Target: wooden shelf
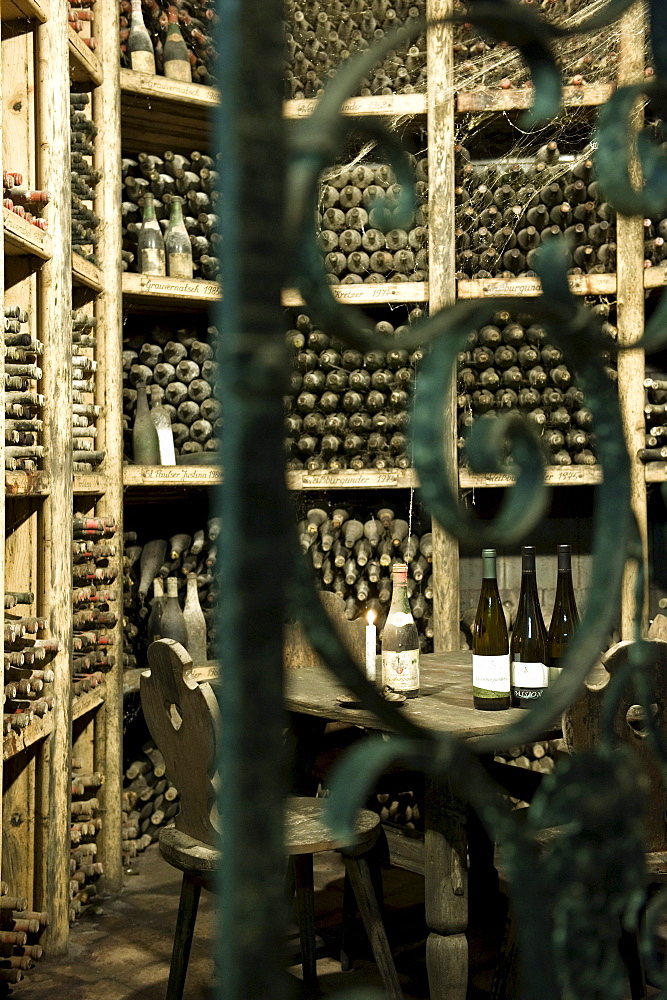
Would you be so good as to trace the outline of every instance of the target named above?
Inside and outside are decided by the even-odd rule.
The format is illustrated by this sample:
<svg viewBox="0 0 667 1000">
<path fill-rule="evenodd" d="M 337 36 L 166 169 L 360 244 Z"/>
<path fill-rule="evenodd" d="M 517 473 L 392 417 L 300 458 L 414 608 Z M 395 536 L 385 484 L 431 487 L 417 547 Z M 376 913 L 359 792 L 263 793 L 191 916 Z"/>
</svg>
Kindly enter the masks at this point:
<svg viewBox="0 0 667 1000">
<path fill-rule="evenodd" d="M 217 88 L 171 80 L 159 75 L 152 75 L 121 68 L 120 73 L 121 99 L 121 119 L 124 149 L 133 152 L 143 151 L 148 148 L 158 154 L 168 149 L 178 152 L 207 149 L 211 146 L 213 113 L 221 100 Z"/>
<path fill-rule="evenodd" d="M 532 106 L 533 100 L 533 88 L 530 86 L 525 88 L 507 90 L 479 88 L 472 91 L 459 92 L 456 99 L 456 110 L 461 113 L 468 112 L 524 110 Z M 598 106 L 606 102 L 616 87 L 611 82 L 578 87 L 568 86 L 563 88 L 563 106 L 568 107 Z"/>
<path fill-rule="evenodd" d="M 49 7 L 48 0 L 2 0 L 0 7 L 0 16 L 2 21 L 11 21 L 27 19 L 29 21 L 34 20 L 44 24 L 49 18 Z"/>
<path fill-rule="evenodd" d="M 7 761 L 33 744 L 49 735 L 53 730 L 53 711 L 49 711 L 42 717 L 37 717 L 23 730 L 11 732 L 3 738 L 3 759 Z"/>
<path fill-rule="evenodd" d="M 598 466 L 548 466 L 545 475 L 545 481 L 548 485 L 557 486 L 570 486 L 595 485 L 602 482 L 602 469 Z M 474 488 L 495 488 L 515 485 L 516 480 L 513 474 L 474 474 L 468 470 L 462 468 L 459 473 L 459 486 L 463 489 Z"/>
<path fill-rule="evenodd" d="M 427 101 L 426 94 L 398 94 L 367 97 L 359 97 L 348 99 L 341 107 L 341 114 L 348 116 L 373 116 L 393 118 L 426 115 L 427 109 Z M 284 103 L 284 118 L 289 119 L 297 119 L 310 116 L 318 103 L 318 99 L 306 99 L 304 100 L 291 100 Z"/>
<path fill-rule="evenodd" d="M 388 303 L 417 303 L 429 301 L 428 283 L 418 282 L 389 282 L 380 284 L 345 284 L 329 286 L 335 298 L 343 304 L 374 305 Z M 304 305 L 304 301 L 296 289 L 284 289 L 281 296 L 282 306 L 299 307 Z"/>
<path fill-rule="evenodd" d="M 35 226 L 7 208 L 3 208 L 4 249 L 5 255 L 13 256 L 22 255 L 33 255 L 43 260 L 49 260 L 52 256 L 52 243 L 50 234 Z"/>
<path fill-rule="evenodd" d="M 348 471 L 337 473 L 330 473 L 326 471 L 309 473 L 299 471 L 286 473 L 286 483 L 289 490 L 300 491 L 314 489 L 372 489 L 403 488 L 418 487 L 416 472 L 412 469 L 391 469 L 384 471 L 367 469 L 358 471 Z"/>
<path fill-rule="evenodd" d="M 461 280 L 457 281 L 457 296 L 461 299 L 469 299 L 499 296 L 520 297 L 535 297 L 541 294 L 542 289 L 540 279 L 531 277 L 519 277 L 510 279 L 496 278 Z M 574 295 L 615 295 L 617 282 L 615 273 L 609 274 L 577 275 L 568 276 L 570 289 Z"/>
<path fill-rule="evenodd" d="M 105 701 L 106 695 L 106 685 L 102 683 L 92 690 L 83 694 L 73 697 L 72 704 L 72 716 L 73 722 L 99 707 Z"/>
<path fill-rule="evenodd" d="M 667 265 L 646 268 L 644 272 L 644 287 L 647 289 L 664 287 L 667 283 Z"/>
<path fill-rule="evenodd" d="M 102 66 L 97 56 L 81 39 L 76 31 L 68 26 L 68 41 L 70 77 L 72 81 L 83 85 L 88 84 L 91 88 L 101 85 L 103 78 Z"/>
<path fill-rule="evenodd" d="M 72 280 L 74 285 L 87 287 L 99 293 L 103 290 L 101 271 L 97 266 L 86 260 L 81 255 L 72 252 Z"/>
<path fill-rule="evenodd" d="M 108 481 L 106 477 L 96 473 L 80 473 L 73 476 L 73 491 L 75 495 L 96 495 L 100 496 L 104 494 L 108 487 Z"/>
<path fill-rule="evenodd" d="M 17 497 L 22 496 L 47 496 L 50 492 L 50 476 L 44 471 L 32 472 L 13 472 L 5 471 L 5 496 Z"/>
<path fill-rule="evenodd" d="M 167 307 L 171 310 L 187 311 L 197 308 L 205 309 L 221 298 L 220 286 L 214 282 L 165 277 L 156 277 L 132 273 L 124 273 L 122 277 L 122 286 L 123 298 L 129 300 L 135 307 L 147 309 L 163 308 Z"/>
<path fill-rule="evenodd" d="M 128 465 L 123 467 L 123 487 L 128 488 L 162 488 L 166 486 L 185 487 L 208 487 L 220 484 L 222 480 L 222 470 L 220 466 L 188 466 L 184 465 L 172 466 L 144 466 Z"/>
</svg>

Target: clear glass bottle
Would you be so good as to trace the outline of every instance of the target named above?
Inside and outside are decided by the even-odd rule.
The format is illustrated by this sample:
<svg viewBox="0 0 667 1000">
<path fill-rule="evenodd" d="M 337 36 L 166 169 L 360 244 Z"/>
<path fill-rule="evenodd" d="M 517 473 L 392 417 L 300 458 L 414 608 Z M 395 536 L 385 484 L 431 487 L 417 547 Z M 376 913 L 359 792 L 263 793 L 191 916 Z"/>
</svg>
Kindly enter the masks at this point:
<svg viewBox="0 0 667 1000">
<path fill-rule="evenodd" d="M 192 248 L 189 235 L 184 223 L 182 209 L 183 199 L 177 196 L 172 196 L 170 202 L 170 213 L 169 224 L 164 238 L 167 264 L 167 274 L 171 277 L 178 277 L 188 279 L 193 279 L 193 265 Z"/>
<path fill-rule="evenodd" d="M 535 548 L 531 546 L 522 546 L 522 575 L 520 595 L 510 648 L 511 658 L 512 702 L 517 707 L 529 709 L 536 699 L 540 698 L 548 686 L 549 681 L 547 632 L 544 624 L 538 596 L 535 567 Z"/>
<path fill-rule="evenodd" d="M 407 565 L 403 563 L 395 563 L 393 567 L 393 589 L 391 605 L 383 630 L 382 639 L 382 685 L 408 698 L 415 698 L 419 693 L 419 638 L 407 595 Z"/>
<path fill-rule="evenodd" d="M 153 42 L 144 22 L 141 4 L 141 0 L 132 0 L 131 24 L 127 44 L 127 51 L 130 61 L 131 69 L 137 71 L 155 75 L 156 69 Z"/>
<path fill-rule="evenodd" d="M 155 212 L 154 198 L 152 192 L 146 192 L 143 197 L 143 207 L 142 224 L 137 237 L 137 252 L 138 268 L 140 273 L 155 276 L 166 276 L 165 244 Z"/>
<path fill-rule="evenodd" d="M 549 679 L 552 683 L 561 671 L 561 661 L 565 654 L 568 645 L 579 624 L 579 617 L 575 597 L 571 569 L 571 549 L 569 545 L 559 545 L 557 549 L 558 559 L 558 567 L 556 597 L 548 634 L 548 654 Z"/>
<path fill-rule="evenodd" d="M 482 551 L 483 566 L 481 591 L 472 631 L 473 702 L 475 709 L 488 710 L 502 710 L 510 708 L 510 659 L 507 626 L 498 590 L 496 568 L 496 550 L 488 548 Z"/>
</svg>

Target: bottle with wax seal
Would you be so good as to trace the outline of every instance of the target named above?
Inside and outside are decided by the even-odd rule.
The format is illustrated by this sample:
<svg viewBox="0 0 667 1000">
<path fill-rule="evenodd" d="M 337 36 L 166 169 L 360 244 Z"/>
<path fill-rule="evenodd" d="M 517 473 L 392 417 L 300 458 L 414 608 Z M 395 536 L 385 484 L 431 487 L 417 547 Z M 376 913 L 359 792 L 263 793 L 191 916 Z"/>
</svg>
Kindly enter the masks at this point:
<svg viewBox="0 0 667 1000">
<path fill-rule="evenodd" d="M 393 590 L 391 606 L 384 626 L 382 638 L 382 685 L 392 691 L 407 698 L 415 698 L 419 693 L 419 637 L 409 603 L 407 591 L 407 565 L 403 563 L 395 563 L 393 567 Z"/>
</svg>

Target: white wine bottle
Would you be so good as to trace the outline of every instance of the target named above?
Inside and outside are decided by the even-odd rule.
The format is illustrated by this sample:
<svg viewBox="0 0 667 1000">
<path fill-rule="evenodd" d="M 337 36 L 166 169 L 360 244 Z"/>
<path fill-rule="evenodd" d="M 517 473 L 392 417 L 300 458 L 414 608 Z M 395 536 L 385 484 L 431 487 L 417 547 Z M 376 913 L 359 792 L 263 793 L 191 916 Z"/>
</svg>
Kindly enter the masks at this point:
<svg viewBox="0 0 667 1000">
<path fill-rule="evenodd" d="M 143 210 L 142 225 L 137 235 L 138 269 L 140 273 L 156 276 L 166 276 L 166 264 L 164 240 L 155 212 L 154 198 L 152 192 L 146 192 L 143 197 Z"/>
<path fill-rule="evenodd" d="M 473 699 L 474 708 L 485 710 L 502 710 L 510 707 L 510 659 L 507 626 L 497 586 L 495 549 L 484 549 L 482 553 L 483 565 L 482 584 L 478 606 L 472 630 Z"/>
<path fill-rule="evenodd" d="M 419 638 L 407 595 L 407 566 L 402 563 L 395 563 L 393 567 L 393 588 L 392 601 L 382 635 L 382 685 L 387 688 L 408 698 L 415 698 L 419 693 Z"/>
<path fill-rule="evenodd" d="M 559 545 L 557 549 L 558 559 L 558 567 L 556 597 L 548 634 L 548 653 L 549 681 L 553 682 L 560 673 L 562 659 L 579 623 L 579 619 L 574 592 L 571 569 L 571 550 L 569 545 Z"/>
<path fill-rule="evenodd" d="M 127 51 L 130 61 L 131 69 L 137 71 L 155 75 L 156 71 L 153 42 L 144 22 L 142 11 L 141 0 L 131 0 L 131 24 L 127 44 Z"/>
<path fill-rule="evenodd" d="M 512 703 L 519 708 L 530 708 L 534 701 L 541 697 L 549 684 L 547 633 L 540 608 L 535 571 L 535 548 L 531 546 L 522 546 L 522 577 L 518 608 L 511 641 L 511 659 Z"/>
</svg>

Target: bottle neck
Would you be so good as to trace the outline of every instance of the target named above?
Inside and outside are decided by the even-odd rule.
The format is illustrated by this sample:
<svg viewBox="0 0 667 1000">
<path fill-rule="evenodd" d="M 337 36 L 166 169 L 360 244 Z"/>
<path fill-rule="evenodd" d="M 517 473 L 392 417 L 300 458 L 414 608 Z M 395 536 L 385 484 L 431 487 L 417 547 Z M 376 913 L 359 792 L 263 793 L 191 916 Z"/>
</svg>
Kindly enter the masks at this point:
<svg viewBox="0 0 667 1000">
<path fill-rule="evenodd" d="M 137 384 L 137 413 L 145 411 L 148 409 L 148 402 L 146 386 L 142 383 Z"/>
<path fill-rule="evenodd" d="M 182 206 L 182 202 L 180 198 L 173 197 L 171 201 L 170 214 L 170 226 L 179 225 L 184 226 Z"/>
<path fill-rule="evenodd" d="M 170 598 L 178 598 L 178 580 L 174 577 L 169 577 L 167 580 L 167 596 Z"/>
<path fill-rule="evenodd" d="M 143 220 L 144 222 L 157 220 L 156 219 L 154 202 L 152 193 L 147 192 L 144 196 L 143 213 Z"/>
<path fill-rule="evenodd" d="M 198 590 L 197 582 L 197 578 L 195 573 L 190 573 L 187 577 L 187 589 L 188 593 L 197 594 Z"/>
<path fill-rule="evenodd" d="M 160 577 L 154 579 L 153 586 L 153 590 L 154 598 L 161 598 L 164 596 L 162 580 Z"/>
</svg>

